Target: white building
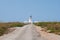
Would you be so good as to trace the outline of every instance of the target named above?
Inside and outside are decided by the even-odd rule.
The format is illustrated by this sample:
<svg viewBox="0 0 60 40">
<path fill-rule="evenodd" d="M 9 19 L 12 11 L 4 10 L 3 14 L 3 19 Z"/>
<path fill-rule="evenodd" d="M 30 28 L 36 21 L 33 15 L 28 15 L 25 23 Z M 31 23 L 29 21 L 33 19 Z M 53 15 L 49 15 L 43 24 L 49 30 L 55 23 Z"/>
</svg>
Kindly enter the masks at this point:
<svg viewBox="0 0 60 40">
<path fill-rule="evenodd" d="M 32 16 L 30 16 L 28 20 L 29 21 L 24 21 L 24 23 L 32 23 Z"/>
<path fill-rule="evenodd" d="M 29 23 L 32 23 L 32 16 L 30 16 L 29 19 Z"/>
</svg>

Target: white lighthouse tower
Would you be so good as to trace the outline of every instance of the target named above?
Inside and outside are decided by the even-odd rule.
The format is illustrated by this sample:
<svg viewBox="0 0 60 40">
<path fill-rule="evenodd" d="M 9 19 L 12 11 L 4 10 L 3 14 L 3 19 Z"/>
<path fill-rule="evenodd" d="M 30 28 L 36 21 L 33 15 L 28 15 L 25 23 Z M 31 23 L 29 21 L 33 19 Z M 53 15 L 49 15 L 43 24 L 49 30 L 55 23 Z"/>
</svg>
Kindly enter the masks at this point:
<svg viewBox="0 0 60 40">
<path fill-rule="evenodd" d="M 29 23 L 32 23 L 32 16 L 30 16 L 29 19 Z"/>
</svg>

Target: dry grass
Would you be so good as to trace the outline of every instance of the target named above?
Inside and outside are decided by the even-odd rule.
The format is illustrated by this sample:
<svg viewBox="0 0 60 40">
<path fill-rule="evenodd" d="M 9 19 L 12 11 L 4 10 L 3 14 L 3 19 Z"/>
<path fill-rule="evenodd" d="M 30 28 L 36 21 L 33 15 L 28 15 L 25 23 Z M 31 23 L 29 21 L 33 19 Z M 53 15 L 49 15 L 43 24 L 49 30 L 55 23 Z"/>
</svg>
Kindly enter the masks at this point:
<svg viewBox="0 0 60 40">
<path fill-rule="evenodd" d="M 0 23 L 0 36 L 4 34 L 5 33 L 7 33 L 5 32 L 9 29 L 7 28 L 16 27 L 21 27 L 25 25 L 24 23 L 18 22 L 10 22 L 6 23 Z"/>
<path fill-rule="evenodd" d="M 51 33 L 59 34 L 60 36 L 60 22 L 37 22 L 39 23 L 35 23 L 35 25 L 40 26 L 43 28 L 47 29 L 45 30 L 50 30 L 50 34 Z"/>
</svg>

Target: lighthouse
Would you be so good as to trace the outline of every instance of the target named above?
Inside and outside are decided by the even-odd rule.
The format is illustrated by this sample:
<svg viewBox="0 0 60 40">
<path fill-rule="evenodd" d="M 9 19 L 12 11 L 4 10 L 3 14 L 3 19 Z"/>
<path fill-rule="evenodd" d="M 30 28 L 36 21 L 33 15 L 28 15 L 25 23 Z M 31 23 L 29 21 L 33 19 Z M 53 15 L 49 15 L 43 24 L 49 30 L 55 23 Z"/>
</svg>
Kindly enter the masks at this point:
<svg viewBox="0 0 60 40">
<path fill-rule="evenodd" d="M 29 23 L 32 23 L 32 16 L 30 16 L 29 19 Z"/>
</svg>

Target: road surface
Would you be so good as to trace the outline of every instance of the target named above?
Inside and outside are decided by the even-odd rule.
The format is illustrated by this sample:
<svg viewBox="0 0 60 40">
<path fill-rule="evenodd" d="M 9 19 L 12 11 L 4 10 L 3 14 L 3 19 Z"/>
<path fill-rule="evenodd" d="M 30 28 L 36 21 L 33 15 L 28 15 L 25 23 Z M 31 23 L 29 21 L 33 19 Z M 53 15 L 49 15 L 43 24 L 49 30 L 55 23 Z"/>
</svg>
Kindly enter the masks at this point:
<svg viewBox="0 0 60 40">
<path fill-rule="evenodd" d="M 35 25 L 31 24 L 30 24 L 28 25 L 27 25 L 21 28 L 19 27 L 13 32 L 6 35 L 0 37 L 0 40 L 47 40 L 41 36 L 39 32 L 37 32 Z"/>
</svg>

